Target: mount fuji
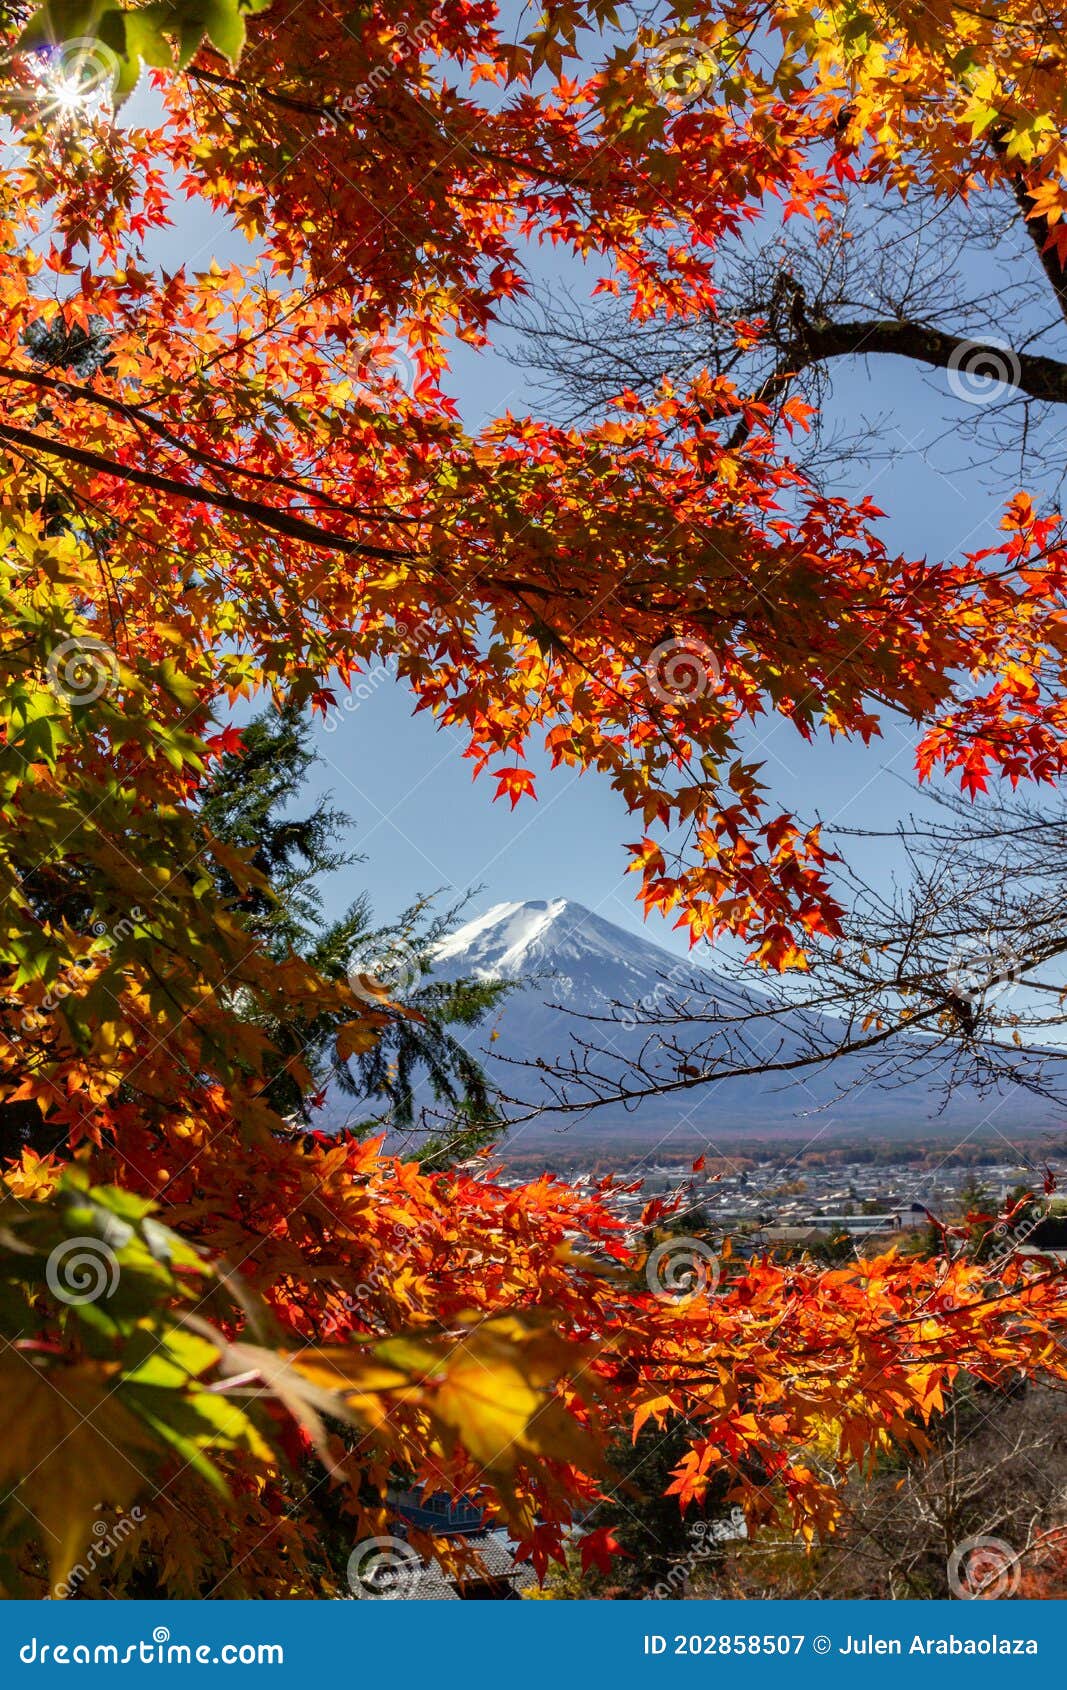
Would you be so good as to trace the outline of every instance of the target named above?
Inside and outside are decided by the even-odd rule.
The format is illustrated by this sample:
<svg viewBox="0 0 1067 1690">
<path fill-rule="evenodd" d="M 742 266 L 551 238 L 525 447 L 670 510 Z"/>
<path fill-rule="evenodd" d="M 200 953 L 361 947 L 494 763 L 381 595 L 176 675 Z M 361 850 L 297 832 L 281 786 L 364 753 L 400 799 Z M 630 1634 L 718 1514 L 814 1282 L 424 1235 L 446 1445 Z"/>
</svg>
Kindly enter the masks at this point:
<svg viewBox="0 0 1067 1690">
<path fill-rule="evenodd" d="M 565 1061 L 577 1037 L 601 1047 L 595 1066 L 605 1076 L 623 1077 L 626 1059 L 635 1057 L 650 1037 L 638 1024 L 640 1012 L 616 1022 L 583 1021 L 581 1016 L 609 1017 L 614 1005 L 663 1004 L 668 990 L 675 1001 L 692 994 L 695 1013 L 711 999 L 734 1016 L 766 1006 L 760 995 L 623 929 L 575 902 L 557 900 L 499 903 L 462 926 L 437 945 L 433 973 L 446 978 L 502 979 L 518 983 L 502 1000 L 493 1037 L 484 1025 L 467 1036 L 468 1045 L 504 1094 L 531 1102 L 549 1102 L 544 1066 Z M 1004 1100 L 960 1088 L 945 1109 L 929 1085 L 915 1079 L 888 1090 L 865 1084 L 862 1061 L 844 1057 L 830 1067 L 728 1079 L 644 1100 L 628 1109 L 614 1103 L 583 1113 L 539 1116 L 521 1126 L 522 1146 L 616 1144 L 637 1152 L 666 1144 L 736 1144 L 745 1139 L 820 1139 L 864 1136 L 938 1140 L 979 1129 Z M 1020 1091 L 1010 1113 L 1012 1131 L 1047 1126 L 1050 1120 L 1039 1104 Z M 794 1024 L 781 1020 L 767 1046 L 780 1062 L 801 1049 L 800 1013 Z M 700 1029 L 676 1028 L 679 1043 L 691 1048 L 700 1042 Z M 1034 1120 L 1021 1121 L 1019 1104 Z"/>
</svg>

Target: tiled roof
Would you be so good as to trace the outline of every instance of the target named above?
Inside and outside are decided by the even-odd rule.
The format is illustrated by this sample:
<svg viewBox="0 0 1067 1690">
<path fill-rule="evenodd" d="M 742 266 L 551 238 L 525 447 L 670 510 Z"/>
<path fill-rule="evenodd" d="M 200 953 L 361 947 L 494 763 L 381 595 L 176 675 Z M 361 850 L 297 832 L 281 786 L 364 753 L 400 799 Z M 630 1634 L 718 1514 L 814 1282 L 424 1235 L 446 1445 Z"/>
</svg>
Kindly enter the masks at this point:
<svg viewBox="0 0 1067 1690">
<path fill-rule="evenodd" d="M 503 1581 L 516 1593 L 535 1583 L 535 1576 L 528 1563 L 515 1563 L 514 1546 L 503 1531 L 484 1531 L 464 1536 L 463 1545 L 477 1555 L 480 1568 L 471 1567 L 462 1576 L 463 1583 L 476 1585 L 483 1580 Z M 404 1600 L 461 1600 L 457 1587 L 458 1580 L 453 1579 L 437 1564 L 423 1566 L 417 1579 L 404 1589 Z"/>
</svg>

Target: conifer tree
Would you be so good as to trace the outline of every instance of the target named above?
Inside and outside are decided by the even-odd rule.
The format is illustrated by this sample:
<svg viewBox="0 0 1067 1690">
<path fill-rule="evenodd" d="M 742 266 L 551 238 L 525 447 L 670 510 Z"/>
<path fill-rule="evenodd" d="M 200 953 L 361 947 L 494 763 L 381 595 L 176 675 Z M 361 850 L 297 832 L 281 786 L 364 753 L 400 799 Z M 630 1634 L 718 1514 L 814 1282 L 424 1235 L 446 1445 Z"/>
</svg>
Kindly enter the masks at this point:
<svg viewBox="0 0 1067 1690">
<path fill-rule="evenodd" d="M 326 979 L 353 978 L 364 999 L 401 998 L 376 1044 L 343 1059 L 336 1053 L 341 1014 L 322 1014 L 309 1023 L 297 1017 L 284 1026 L 274 1021 L 266 1028 L 279 1059 L 266 1093 L 273 1107 L 296 1127 L 336 1126 L 341 1104 L 344 1128 L 362 1134 L 382 1128 L 416 1133 L 415 1155 L 438 1162 L 467 1154 L 500 1131 L 502 1123 L 481 1065 L 456 1032 L 477 1029 L 507 987 L 499 982 L 434 980 L 433 949 L 455 919 L 456 909 L 434 914 L 427 898 L 412 904 L 392 926 L 375 926 L 366 894 L 357 895 L 336 919 L 325 914 L 322 880 L 362 861 L 340 843 L 350 820 L 324 797 L 302 810 L 299 797 L 317 760 L 301 710 L 291 706 L 259 714 L 243 732 L 241 750 L 223 755 L 201 805 L 201 817 L 214 837 L 248 855 L 267 885 L 240 892 L 224 868 L 215 867 L 218 890 L 238 904 L 249 930 L 280 963 L 291 953 L 303 957 Z M 298 1054 L 316 1077 L 318 1088 L 309 1099 L 286 1064 Z"/>
</svg>

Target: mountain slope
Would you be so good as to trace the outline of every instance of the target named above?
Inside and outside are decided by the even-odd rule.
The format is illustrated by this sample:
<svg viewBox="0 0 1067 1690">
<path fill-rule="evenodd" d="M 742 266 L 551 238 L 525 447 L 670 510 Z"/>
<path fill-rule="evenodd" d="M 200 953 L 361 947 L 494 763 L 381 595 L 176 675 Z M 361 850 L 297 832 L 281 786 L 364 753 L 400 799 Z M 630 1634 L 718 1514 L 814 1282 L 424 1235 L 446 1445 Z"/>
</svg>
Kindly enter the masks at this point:
<svg viewBox="0 0 1067 1690">
<path fill-rule="evenodd" d="M 623 1057 L 635 1057 L 649 1035 L 634 1025 L 583 1023 L 580 1015 L 608 1016 L 611 1004 L 663 1003 L 668 990 L 676 998 L 700 988 L 698 1002 L 707 1008 L 707 993 L 734 1012 L 761 1004 L 758 997 L 565 899 L 499 904 L 464 925 L 437 948 L 435 974 L 523 981 L 504 1001 L 493 1041 L 481 1030 L 468 1040 L 502 1090 L 526 1100 L 547 1100 L 543 1072 L 513 1065 L 564 1060 L 576 1037 L 609 1047 Z M 928 1087 L 915 1081 L 889 1091 L 862 1084 L 863 1066 L 857 1059 L 843 1059 L 831 1069 L 733 1079 L 643 1101 L 632 1110 L 612 1105 L 581 1115 L 541 1118 L 521 1128 L 525 1147 L 566 1134 L 570 1142 L 609 1141 L 650 1149 L 661 1141 L 731 1143 L 747 1137 L 825 1138 L 871 1134 L 912 1139 L 954 1137 L 997 1121 L 998 1103 L 1013 1132 L 1050 1125 L 1047 1114 L 1021 1091 L 1008 1103 L 961 1088 L 943 1114 Z M 777 1029 L 766 1048 L 779 1062 L 800 1050 L 800 1026 Z M 621 1076 L 624 1066 L 610 1055 L 596 1059 L 599 1072 Z M 857 1088 L 840 1097 L 846 1082 L 857 1082 Z"/>
</svg>

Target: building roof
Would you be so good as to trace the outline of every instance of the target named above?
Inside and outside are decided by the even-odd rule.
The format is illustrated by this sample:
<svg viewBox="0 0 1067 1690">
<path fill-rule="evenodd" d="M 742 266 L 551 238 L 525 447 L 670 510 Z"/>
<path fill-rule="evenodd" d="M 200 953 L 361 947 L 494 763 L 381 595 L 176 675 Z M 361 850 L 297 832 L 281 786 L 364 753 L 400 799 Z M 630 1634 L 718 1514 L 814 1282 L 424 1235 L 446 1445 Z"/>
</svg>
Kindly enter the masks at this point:
<svg viewBox="0 0 1067 1690">
<path fill-rule="evenodd" d="M 516 1545 L 501 1527 L 457 1536 L 452 1543 L 457 1549 L 462 1542 L 465 1564 L 461 1570 L 451 1571 L 434 1562 L 423 1562 L 410 1547 L 406 1549 L 402 1541 L 392 1538 L 371 1541 L 392 1550 L 376 1562 L 370 1559 L 353 1578 L 350 1561 L 348 1586 L 353 1599 L 390 1600 L 517 1600 L 521 1592 L 537 1582 L 530 1563 L 515 1561 Z"/>
<path fill-rule="evenodd" d="M 814 1226 L 783 1226 L 765 1226 L 761 1231 L 766 1241 L 776 1243 L 805 1244 L 822 1240 L 826 1235 L 825 1229 Z"/>
<path fill-rule="evenodd" d="M 404 1589 L 403 1600 L 426 1600 L 515 1599 L 521 1591 L 536 1583 L 535 1575 L 528 1562 L 517 1563 L 514 1558 L 514 1546 L 504 1531 L 485 1531 L 464 1536 L 464 1547 L 475 1552 L 480 1566 L 467 1568 L 460 1576 L 451 1575 L 437 1564 L 423 1565 L 417 1579 Z"/>
</svg>

